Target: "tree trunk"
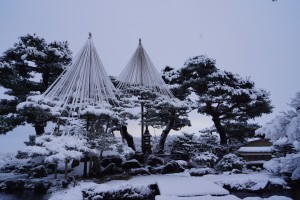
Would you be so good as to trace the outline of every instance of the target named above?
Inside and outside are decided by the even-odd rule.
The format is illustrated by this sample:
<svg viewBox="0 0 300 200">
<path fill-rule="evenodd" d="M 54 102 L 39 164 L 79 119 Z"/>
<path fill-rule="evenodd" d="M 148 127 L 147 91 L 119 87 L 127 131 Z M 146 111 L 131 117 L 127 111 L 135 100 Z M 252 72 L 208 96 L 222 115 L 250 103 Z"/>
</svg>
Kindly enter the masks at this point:
<svg viewBox="0 0 300 200">
<path fill-rule="evenodd" d="M 121 129 L 120 131 L 122 135 L 127 142 L 128 146 L 134 150 L 134 151 L 136 150 L 134 142 L 133 137 L 128 133 L 127 128 L 125 125 L 121 125 Z"/>
<path fill-rule="evenodd" d="M 174 117 L 171 117 L 169 122 L 165 129 L 163 130 L 159 141 L 158 150 L 160 152 L 164 152 L 164 150 L 166 139 L 171 130 L 174 125 L 175 121 L 175 117 L 173 112 L 172 115 Z"/>
<path fill-rule="evenodd" d="M 49 69 L 46 67 L 43 74 L 42 74 L 43 88 L 44 86 L 43 91 L 46 91 L 49 85 L 49 81 L 50 73 Z"/>
<path fill-rule="evenodd" d="M 87 177 L 87 157 L 85 154 L 84 160 L 83 158 L 84 162 L 83 175 L 83 177 Z"/>
<path fill-rule="evenodd" d="M 66 158 L 65 163 L 65 179 L 67 179 L 68 171 L 68 160 Z"/>
<path fill-rule="evenodd" d="M 99 171 L 99 177 L 103 176 L 102 175 L 102 169 L 100 168 L 102 168 L 101 164 L 103 155 L 103 149 L 100 153 L 99 160 L 100 161 L 99 164 L 100 164 Z"/>
<path fill-rule="evenodd" d="M 35 129 L 37 137 L 38 136 L 42 136 L 40 135 L 44 134 L 45 130 L 44 131 L 45 125 L 44 123 L 40 123 L 38 124 L 34 124 Z"/>
<path fill-rule="evenodd" d="M 89 159 L 89 177 L 92 177 L 92 168 L 93 160 L 93 156 L 90 156 Z"/>
<path fill-rule="evenodd" d="M 227 143 L 227 139 L 225 130 L 222 125 L 221 123 L 221 119 L 220 121 L 219 117 L 213 117 L 213 119 L 212 119 L 217 130 L 219 134 L 220 138 L 220 144 L 222 145 L 226 145 Z"/>
<path fill-rule="evenodd" d="M 55 179 L 57 179 L 57 172 L 58 164 L 59 163 L 55 162 L 55 168 L 54 172 L 55 176 Z"/>
</svg>

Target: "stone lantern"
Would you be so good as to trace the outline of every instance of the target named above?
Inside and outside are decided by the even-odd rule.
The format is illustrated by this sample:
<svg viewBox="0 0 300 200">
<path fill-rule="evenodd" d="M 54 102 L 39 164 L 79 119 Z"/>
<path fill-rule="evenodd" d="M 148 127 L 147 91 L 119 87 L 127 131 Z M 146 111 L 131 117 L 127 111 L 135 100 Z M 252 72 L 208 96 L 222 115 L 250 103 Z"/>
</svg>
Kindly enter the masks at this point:
<svg viewBox="0 0 300 200">
<path fill-rule="evenodd" d="M 146 154 L 151 154 L 152 152 L 151 137 L 152 137 L 148 129 L 148 126 L 146 126 L 146 129 L 143 135 L 142 136 L 142 150 L 143 154 L 148 155 Z"/>
</svg>

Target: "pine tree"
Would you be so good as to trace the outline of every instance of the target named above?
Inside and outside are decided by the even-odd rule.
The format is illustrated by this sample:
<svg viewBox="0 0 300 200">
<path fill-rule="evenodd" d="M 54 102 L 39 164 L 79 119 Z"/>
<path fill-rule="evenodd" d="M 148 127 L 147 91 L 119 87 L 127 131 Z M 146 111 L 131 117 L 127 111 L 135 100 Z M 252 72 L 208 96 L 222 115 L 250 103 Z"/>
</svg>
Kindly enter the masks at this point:
<svg viewBox="0 0 300 200">
<path fill-rule="evenodd" d="M 28 96 L 37 93 L 44 92 L 47 88 L 58 76 L 71 61 L 71 54 L 68 42 L 54 42 L 48 43 L 42 38 L 34 34 L 32 35 L 28 34 L 19 38 L 19 41 L 11 48 L 4 52 L 0 59 L 0 86 L 1 86 L 7 89 L 6 94 L 14 98 L 11 100 L 2 99 L 0 102 L 0 133 L 5 133 L 13 129 L 17 126 L 22 124 L 26 121 L 33 124 L 38 135 L 43 134 L 45 124 L 49 119 L 44 116 L 41 119 L 37 114 L 36 117 L 28 116 L 30 111 L 23 113 L 17 113 L 16 106 L 20 103 L 25 101 Z M 39 113 L 38 109 L 36 112 Z"/>
<path fill-rule="evenodd" d="M 183 86 L 193 92 L 198 96 L 197 107 L 199 113 L 211 116 L 217 131 L 220 136 L 220 144 L 227 144 L 228 136 L 225 127 L 225 123 L 231 122 L 229 123 L 241 122 L 245 123 L 249 120 L 271 112 L 273 107 L 270 104 L 269 93 L 261 89 L 256 88 L 254 83 L 248 78 L 243 78 L 236 74 L 229 72 L 217 69 L 215 65 L 215 60 L 208 58 L 205 56 L 196 56 L 198 57 L 191 58 L 186 61 L 185 66 L 178 71 L 179 75 L 177 79 Z"/>
</svg>

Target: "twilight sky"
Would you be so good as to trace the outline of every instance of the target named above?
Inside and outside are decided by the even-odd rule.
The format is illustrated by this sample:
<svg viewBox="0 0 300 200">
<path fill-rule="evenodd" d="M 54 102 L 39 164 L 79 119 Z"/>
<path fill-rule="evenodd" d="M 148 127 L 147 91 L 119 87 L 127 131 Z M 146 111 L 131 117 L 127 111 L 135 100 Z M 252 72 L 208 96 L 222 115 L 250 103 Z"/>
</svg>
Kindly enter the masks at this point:
<svg viewBox="0 0 300 200">
<path fill-rule="evenodd" d="M 126 65 L 138 44 L 138 39 L 142 38 L 143 45 L 156 67 L 159 71 L 167 65 L 177 68 L 182 67 L 187 58 L 198 55 L 205 54 L 209 57 L 216 59 L 218 68 L 236 73 L 244 77 L 248 77 L 256 83 L 256 87 L 270 91 L 272 103 L 275 107 L 272 114 L 264 116 L 256 121 L 262 125 L 280 112 L 289 109 L 288 104 L 290 100 L 300 88 L 300 68 L 299 64 L 300 54 L 300 0 L 279 0 L 275 2 L 271 0 L 165 0 L 118 0 L 91 0 L 87 1 L 71 0 L 25 0 L 2 0 L 0 4 L 0 50 L 1 54 L 18 41 L 18 37 L 31 33 L 35 33 L 49 42 L 54 41 L 68 41 L 74 57 L 88 38 L 88 32 L 92 32 L 93 40 L 102 61 L 109 75 L 118 76 Z M 192 117 L 193 128 L 184 129 L 188 131 L 196 131 L 212 124 L 210 120 L 194 113 Z M 13 139 L 13 133 L 0 137 L 0 143 Z M 154 133 L 160 135 L 159 130 Z M 18 129 L 22 132 L 26 129 Z"/>
</svg>

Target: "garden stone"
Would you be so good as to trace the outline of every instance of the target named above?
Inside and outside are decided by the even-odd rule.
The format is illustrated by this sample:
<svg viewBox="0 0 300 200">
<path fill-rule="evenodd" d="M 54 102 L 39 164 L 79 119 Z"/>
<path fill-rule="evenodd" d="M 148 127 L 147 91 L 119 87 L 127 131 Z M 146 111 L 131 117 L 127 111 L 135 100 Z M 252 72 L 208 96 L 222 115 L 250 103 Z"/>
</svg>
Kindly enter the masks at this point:
<svg viewBox="0 0 300 200">
<path fill-rule="evenodd" d="M 191 176 L 201 176 L 209 174 L 217 174 L 217 173 L 214 169 L 210 168 L 196 168 L 198 169 L 193 168 L 195 169 L 190 169 L 189 172 Z"/>
<path fill-rule="evenodd" d="M 134 168 L 138 168 L 142 167 L 140 163 L 135 159 L 131 159 L 133 160 L 129 160 L 122 163 L 122 167 L 124 170 L 128 170 Z"/>
<path fill-rule="evenodd" d="M 36 182 L 34 186 L 34 193 L 37 194 L 46 194 L 47 190 L 50 188 L 51 184 L 50 182 L 48 183 L 46 183 L 42 181 L 38 182 Z"/>
<path fill-rule="evenodd" d="M 104 175 L 112 175 L 120 173 L 120 171 L 117 167 L 115 163 L 110 163 L 107 167 L 102 170 L 101 174 Z"/>
<path fill-rule="evenodd" d="M 32 171 L 28 174 L 31 176 L 35 178 L 37 178 L 46 177 L 48 174 L 46 167 L 44 165 L 40 165 L 32 169 Z"/>
<path fill-rule="evenodd" d="M 148 169 L 144 168 L 134 168 L 136 169 L 131 169 L 131 172 L 130 170 L 129 174 L 134 176 L 137 175 L 151 175 L 151 174 Z"/>
<path fill-rule="evenodd" d="M 162 158 L 152 155 L 150 155 L 147 160 L 147 165 L 154 167 L 160 166 L 164 164 L 164 160 Z"/>
<path fill-rule="evenodd" d="M 121 167 L 121 165 L 123 161 L 121 157 L 117 155 L 110 155 L 112 156 L 107 156 L 103 158 L 102 158 L 101 162 L 101 166 L 106 167 L 112 163 L 114 163 L 117 167 Z"/>
<path fill-rule="evenodd" d="M 24 190 L 25 182 L 22 180 L 13 180 L 15 181 L 11 180 L 13 181 L 6 181 L 5 184 L 6 188 L 5 186 L 5 191 L 8 192 L 13 192 L 11 193 L 18 191 L 18 192 L 22 192 Z"/>
<path fill-rule="evenodd" d="M 71 164 L 71 168 L 75 168 L 75 167 L 79 166 L 80 162 L 79 160 L 74 159 Z"/>
<path fill-rule="evenodd" d="M 145 157 L 143 153 L 136 153 L 132 155 L 131 155 L 128 160 L 130 160 L 134 159 L 138 161 L 140 163 L 144 163 L 145 161 Z"/>
<path fill-rule="evenodd" d="M 174 161 L 172 161 L 168 163 L 164 166 L 163 167 L 161 173 L 162 174 L 178 173 L 183 172 L 185 169 L 180 165 L 176 162 Z"/>
</svg>

